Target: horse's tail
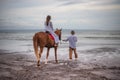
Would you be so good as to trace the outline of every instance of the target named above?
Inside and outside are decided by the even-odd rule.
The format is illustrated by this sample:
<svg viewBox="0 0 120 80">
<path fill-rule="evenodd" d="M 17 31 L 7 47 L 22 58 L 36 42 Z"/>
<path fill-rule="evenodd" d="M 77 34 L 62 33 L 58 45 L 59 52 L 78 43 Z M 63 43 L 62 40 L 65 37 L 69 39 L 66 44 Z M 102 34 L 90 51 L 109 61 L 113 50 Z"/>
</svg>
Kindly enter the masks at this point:
<svg viewBox="0 0 120 80">
<path fill-rule="evenodd" d="M 38 61 L 39 58 L 38 49 L 38 38 L 36 33 L 33 37 L 33 41 L 34 51 Z"/>
</svg>

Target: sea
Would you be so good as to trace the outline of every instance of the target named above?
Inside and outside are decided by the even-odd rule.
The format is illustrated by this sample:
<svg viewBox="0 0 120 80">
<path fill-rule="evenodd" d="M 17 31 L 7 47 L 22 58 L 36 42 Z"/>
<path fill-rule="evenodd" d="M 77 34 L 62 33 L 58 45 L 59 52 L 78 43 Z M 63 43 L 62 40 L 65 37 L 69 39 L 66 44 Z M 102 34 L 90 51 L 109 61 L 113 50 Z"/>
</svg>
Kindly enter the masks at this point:
<svg viewBox="0 0 120 80">
<path fill-rule="evenodd" d="M 96 48 L 107 47 L 114 47 L 120 49 L 120 31 L 114 30 L 74 30 L 78 40 L 77 43 L 77 50 L 79 51 L 83 50 L 87 50 Z M 43 30 L 0 30 L 0 51 L 6 51 L 10 53 L 14 53 L 27 52 L 34 52 L 33 45 L 33 40 L 32 40 L 35 33 L 42 31 L 45 31 Z M 58 49 L 64 50 L 65 48 L 66 50 L 67 51 L 69 47 L 69 43 L 67 42 L 61 41 L 63 40 L 70 36 L 71 34 L 70 35 L 71 30 L 69 29 L 62 29 L 62 39 L 59 43 L 59 45 Z"/>
</svg>

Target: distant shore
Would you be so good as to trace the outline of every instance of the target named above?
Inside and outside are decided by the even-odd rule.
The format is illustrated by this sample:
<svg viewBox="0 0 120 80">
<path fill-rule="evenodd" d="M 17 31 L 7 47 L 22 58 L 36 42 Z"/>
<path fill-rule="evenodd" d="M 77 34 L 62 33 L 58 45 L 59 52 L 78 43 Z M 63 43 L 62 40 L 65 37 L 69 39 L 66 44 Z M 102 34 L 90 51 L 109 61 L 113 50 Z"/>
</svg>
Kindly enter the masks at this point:
<svg viewBox="0 0 120 80">
<path fill-rule="evenodd" d="M 48 64 L 44 64 L 44 60 L 41 60 L 41 66 L 39 67 L 36 66 L 36 58 L 33 51 L 31 54 L 21 52 L 22 53 L 7 53 L 3 51 L 5 50 L 0 50 L 0 80 L 120 80 L 120 61 L 120 50 L 116 48 L 110 48 L 102 47 L 104 48 L 100 48 L 88 50 L 78 51 L 78 55 L 79 57 L 77 61 L 74 60 L 74 59 L 71 61 L 70 62 L 69 59 L 64 58 L 69 56 L 66 54 L 59 57 L 59 63 L 57 64 L 55 63 L 54 58 L 51 58 L 48 62 Z"/>
</svg>

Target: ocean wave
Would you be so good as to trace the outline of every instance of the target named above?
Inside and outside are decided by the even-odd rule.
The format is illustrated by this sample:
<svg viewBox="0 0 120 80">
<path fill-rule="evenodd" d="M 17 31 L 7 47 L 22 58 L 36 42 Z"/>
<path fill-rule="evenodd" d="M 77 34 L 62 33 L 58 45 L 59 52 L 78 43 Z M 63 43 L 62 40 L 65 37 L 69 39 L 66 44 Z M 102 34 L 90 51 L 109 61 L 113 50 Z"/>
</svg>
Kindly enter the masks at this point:
<svg viewBox="0 0 120 80">
<path fill-rule="evenodd" d="M 14 40 L 27 41 L 31 41 L 33 39 L 21 38 L 0 38 L 0 40 Z"/>
<path fill-rule="evenodd" d="M 0 36 L 0 40 L 32 40 L 33 34 L 25 33 L 15 33 L 17 34 L 13 33 L 15 34 L 11 33 L 1 33 Z"/>
<path fill-rule="evenodd" d="M 101 31 L 103 32 L 99 31 L 82 31 L 78 30 L 77 32 L 76 30 L 76 35 L 79 41 L 79 39 L 90 39 L 92 40 L 93 38 L 93 40 L 98 39 L 101 40 L 99 39 L 104 40 L 120 40 L 120 32 L 115 32 L 111 31 L 113 32 L 107 31 Z M 34 31 L 27 31 L 23 30 L 25 31 L 10 31 L 4 32 L 6 31 L 0 32 L 0 40 L 24 40 L 22 41 L 26 40 L 24 41 L 31 40 L 32 40 L 33 36 L 37 31 L 32 30 Z M 70 33 L 68 33 L 68 31 L 63 30 L 62 33 L 62 39 L 66 39 L 69 35 L 70 37 Z"/>
<path fill-rule="evenodd" d="M 112 47 L 113 48 L 107 47 L 103 47 L 101 48 L 97 48 L 89 50 L 84 51 L 87 53 L 92 53 L 99 54 L 105 52 L 103 53 L 108 52 L 110 54 L 116 54 L 114 53 L 119 54 L 120 54 L 120 50 L 116 48 Z"/>
<path fill-rule="evenodd" d="M 0 40 L 32 40 L 33 36 L 0 36 Z M 86 36 L 88 37 L 77 37 L 79 41 L 80 38 L 80 40 L 83 39 L 89 39 L 93 40 L 97 39 L 104 40 L 120 40 L 120 37 L 98 37 L 94 36 L 96 37 L 90 36 Z M 63 39 L 67 38 L 68 37 L 63 37 Z"/>
<path fill-rule="evenodd" d="M 120 40 L 120 37 L 85 37 L 83 38 L 94 39 L 111 39 Z"/>
</svg>

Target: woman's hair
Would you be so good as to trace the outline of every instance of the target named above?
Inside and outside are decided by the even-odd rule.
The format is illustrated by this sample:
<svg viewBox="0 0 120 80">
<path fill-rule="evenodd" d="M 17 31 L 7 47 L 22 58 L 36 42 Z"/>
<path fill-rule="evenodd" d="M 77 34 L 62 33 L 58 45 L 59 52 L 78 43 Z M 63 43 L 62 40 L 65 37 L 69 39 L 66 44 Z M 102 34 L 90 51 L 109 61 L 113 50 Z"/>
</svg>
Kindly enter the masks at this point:
<svg viewBox="0 0 120 80">
<path fill-rule="evenodd" d="M 48 26 L 50 19 L 51 21 L 51 16 L 49 14 L 46 18 L 46 25 Z"/>
<path fill-rule="evenodd" d="M 73 36 L 75 34 L 74 30 L 72 30 L 71 33 Z"/>
</svg>

